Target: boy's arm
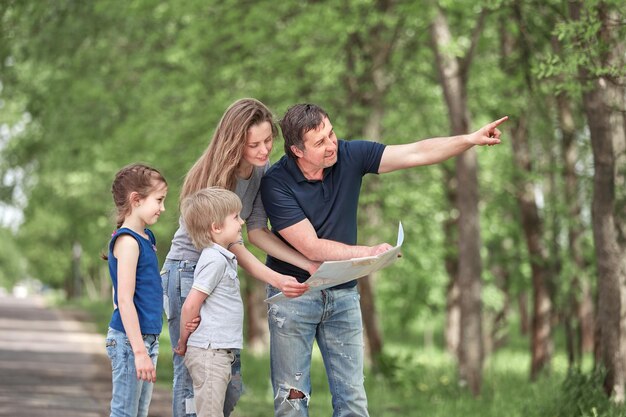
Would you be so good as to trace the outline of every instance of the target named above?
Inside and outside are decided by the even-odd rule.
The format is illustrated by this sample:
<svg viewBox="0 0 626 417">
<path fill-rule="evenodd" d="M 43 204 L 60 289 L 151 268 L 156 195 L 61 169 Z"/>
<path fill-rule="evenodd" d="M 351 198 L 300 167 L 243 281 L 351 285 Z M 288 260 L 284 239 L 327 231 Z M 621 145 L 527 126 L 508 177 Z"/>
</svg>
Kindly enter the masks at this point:
<svg viewBox="0 0 626 417">
<path fill-rule="evenodd" d="M 183 356 L 185 355 L 187 347 L 187 341 L 191 332 L 187 327 L 186 323 L 190 322 L 199 316 L 201 306 L 208 296 L 209 295 L 192 287 L 181 309 L 180 326 L 181 331 L 177 347 L 173 350 L 177 354 Z"/>
<path fill-rule="evenodd" d="M 264 264 L 241 243 L 238 243 L 231 246 L 229 250 L 236 255 L 238 264 L 252 276 L 279 289 L 288 297 L 294 297 L 302 295 L 308 289 L 308 285 L 300 283 L 293 277 L 281 274 L 272 270 Z"/>
<path fill-rule="evenodd" d="M 139 254 L 139 247 L 137 242 L 131 235 L 122 235 L 117 238 L 114 247 L 114 254 L 118 261 L 117 273 L 118 275 L 118 306 L 124 329 L 131 345 L 135 359 L 136 375 L 139 380 L 154 382 L 156 381 L 156 370 L 144 344 L 140 328 L 137 312 L 134 303 L 134 297 L 136 281 L 136 271 Z"/>
</svg>

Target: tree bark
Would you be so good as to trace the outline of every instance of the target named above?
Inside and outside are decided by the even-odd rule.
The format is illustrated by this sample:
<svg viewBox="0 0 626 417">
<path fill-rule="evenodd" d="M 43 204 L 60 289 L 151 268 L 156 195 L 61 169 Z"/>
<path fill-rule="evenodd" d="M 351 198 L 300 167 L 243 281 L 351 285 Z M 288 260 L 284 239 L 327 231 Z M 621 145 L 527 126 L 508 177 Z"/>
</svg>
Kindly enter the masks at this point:
<svg viewBox="0 0 626 417">
<path fill-rule="evenodd" d="M 349 34 L 345 49 L 347 69 L 344 84 L 348 92 L 349 105 L 360 104 L 368 110 L 368 116 L 363 118 L 347 113 L 348 132 L 357 132 L 365 138 L 374 141 L 380 141 L 384 111 L 384 99 L 389 87 L 387 71 L 390 55 L 395 45 L 395 41 L 401 22 L 397 21 L 395 26 L 389 26 L 381 21 L 372 25 L 367 32 L 367 39 L 362 39 L 362 35 L 357 31 Z M 359 282 L 360 299 L 362 314 L 370 360 L 375 371 L 379 370 L 381 366 L 380 358 L 383 350 L 383 339 L 378 322 L 372 276 L 360 277 Z M 376 202 L 368 205 L 364 205 L 363 210 L 367 213 L 368 221 L 375 224 L 381 218 L 380 207 Z M 377 0 L 374 5 L 379 13 L 391 13 L 394 1 L 384 0 Z M 374 192 L 377 182 L 369 181 L 367 192 Z M 359 73 L 358 66 L 364 64 L 366 69 Z M 364 85 L 370 86 L 369 92 L 364 89 Z"/>
<path fill-rule="evenodd" d="M 241 268 L 239 272 L 246 282 L 242 296 L 246 309 L 245 320 L 247 340 L 247 349 L 254 353 L 262 353 L 266 351 L 268 346 L 269 336 L 267 325 L 267 307 L 263 300 L 265 299 L 265 286 L 260 282 L 249 275 Z"/>
<path fill-rule="evenodd" d="M 531 365 L 530 374 L 531 380 L 535 380 L 543 369 L 549 364 L 551 357 L 551 324 L 552 304 L 547 284 L 548 266 L 547 252 L 542 239 L 543 231 L 543 223 L 539 215 L 532 182 L 524 179 L 519 179 L 517 189 L 517 199 L 521 211 L 522 223 L 531 265 L 531 271 L 533 287 L 533 313 L 531 325 Z M 512 136 L 511 140 L 515 163 L 523 177 L 532 173 L 532 168 L 528 142 L 528 135 L 525 118 L 522 116 L 512 122 Z"/>
<path fill-rule="evenodd" d="M 540 216 L 535 196 L 534 185 L 528 178 L 533 172 L 527 128 L 529 109 L 521 109 L 520 114 L 510 123 L 512 135 L 511 140 L 514 162 L 517 169 L 516 188 L 516 197 L 521 213 L 523 229 L 530 261 L 533 292 L 533 301 L 531 327 L 531 361 L 530 377 L 533 381 L 550 364 L 552 347 L 551 334 L 552 303 L 550 295 L 548 278 L 551 273 L 546 246 L 543 241 L 543 221 Z M 518 38 L 513 38 L 503 26 L 501 32 L 501 49 L 503 66 L 510 77 L 522 78 L 528 90 L 532 92 L 532 83 L 530 73 L 530 64 L 531 48 L 523 34 L 526 29 L 520 2 L 513 2 L 512 7 L 513 20 L 521 29 Z M 529 93 L 528 101 L 533 98 Z M 512 51 L 520 51 L 519 55 Z"/>
<path fill-rule="evenodd" d="M 473 148 L 456 157 L 457 207 L 459 211 L 459 222 L 458 289 L 460 296 L 459 376 L 461 383 L 467 383 L 470 392 L 476 396 L 480 394 L 482 379 L 483 351 L 481 287 L 481 271 L 479 214 L 478 205 L 479 200 L 476 153 Z M 461 61 L 442 52 L 451 41 L 451 31 L 442 10 L 438 9 L 431 28 L 433 49 L 435 53 L 437 67 L 448 110 L 452 134 L 463 134 L 469 132 L 469 114 L 466 97 L 467 72 L 472 58 L 471 51 Z M 473 42 L 477 41 L 477 36 L 473 36 Z M 483 26 L 479 22 L 478 31 Z M 484 18 L 482 13 L 480 21 Z"/>
<path fill-rule="evenodd" d="M 583 233 L 581 219 L 581 207 L 578 182 L 575 165 L 578 161 L 578 154 L 575 139 L 576 126 L 575 125 L 571 100 L 563 93 L 559 93 L 556 98 L 559 127 L 562 133 L 562 146 L 564 189 L 565 206 L 568 207 L 567 225 L 568 245 L 569 253 L 571 258 L 573 275 L 570 279 L 571 283 L 569 298 L 569 306 L 566 321 L 572 321 L 570 334 L 572 338 L 568 354 L 571 359 L 570 365 L 581 362 L 583 353 L 592 351 L 594 343 L 594 319 L 593 302 L 590 283 L 583 273 L 586 268 L 581 247 L 580 238 Z"/>
<path fill-rule="evenodd" d="M 605 89 L 606 83 L 598 79 L 593 89 L 582 96 L 589 126 L 594 157 L 594 189 L 592 207 L 593 230 L 598 274 L 598 309 L 599 343 L 601 363 L 606 368 L 605 391 L 619 402 L 623 401 L 625 379 L 623 358 L 621 350 L 621 324 L 622 304 L 621 295 L 624 277 L 620 275 L 620 251 L 617 237 L 614 213 L 615 183 L 615 159 L 613 151 L 613 142 L 610 129 L 610 114 L 606 105 Z"/>
<path fill-rule="evenodd" d="M 530 322 L 528 310 L 528 298 L 527 293 L 524 291 L 519 294 L 517 298 L 520 317 L 520 335 L 527 335 L 529 331 L 530 327 Z"/>
<path fill-rule="evenodd" d="M 449 210 L 450 216 L 444 223 L 445 246 L 447 249 L 445 256 L 445 266 L 449 279 L 446 291 L 446 313 L 445 336 L 446 350 L 458 360 L 459 352 L 461 326 L 460 321 L 460 295 L 458 279 L 458 271 L 459 267 L 458 254 L 458 217 L 457 210 Z M 450 207 L 457 208 L 457 183 L 454 169 L 448 167 L 448 163 L 444 163 L 443 167 L 446 195 Z"/>
<path fill-rule="evenodd" d="M 594 163 L 594 186 L 592 206 L 592 219 L 598 278 L 597 347 L 596 357 L 600 359 L 598 365 L 606 370 L 604 385 L 605 392 L 616 402 L 620 403 L 624 402 L 624 390 L 626 381 L 625 356 L 626 343 L 624 339 L 626 335 L 624 318 L 626 309 L 625 279 L 626 271 L 624 264 L 625 245 L 623 239 L 623 207 L 616 207 L 616 181 L 621 180 L 621 171 L 617 169 L 616 160 L 624 158 L 625 136 L 624 99 L 624 76 L 616 79 L 590 73 L 589 68 L 581 67 L 579 71 L 582 80 L 592 80 L 583 93 L 583 104 L 589 127 Z M 598 37 L 606 49 L 600 56 L 602 66 L 608 67 L 614 65 L 618 68 L 622 68 L 624 64 L 624 43 L 612 29 L 613 22 L 619 21 L 618 17 L 609 12 L 606 4 L 602 2 L 591 12 L 596 13 L 599 22 Z M 570 2 L 570 15 L 574 21 L 580 19 L 581 4 L 577 2 Z"/>
</svg>

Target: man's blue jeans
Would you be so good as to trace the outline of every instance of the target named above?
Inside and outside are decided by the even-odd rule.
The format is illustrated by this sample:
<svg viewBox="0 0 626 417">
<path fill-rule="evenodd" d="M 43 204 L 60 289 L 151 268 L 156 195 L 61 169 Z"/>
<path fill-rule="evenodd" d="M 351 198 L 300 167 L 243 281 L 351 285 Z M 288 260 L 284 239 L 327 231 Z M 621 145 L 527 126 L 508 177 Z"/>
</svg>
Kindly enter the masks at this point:
<svg viewBox="0 0 626 417">
<path fill-rule="evenodd" d="M 164 299 L 164 308 L 167 318 L 172 348 L 177 346 L 180 335 L 180 317 L 182 306 L 193 284 L 193 278 L 196 262 L 188 261 L 182 261 L 166 259 L 161 271 L 161 275 Z M 185 365 L 183 357 L 173 354 L 173 392 L 172 407 L 173 417 L 196 417 L 193 404 L 193 382 Z M 224 417 L 228 417 L 232 412 L 242 393 L 243 389 L 241 374 L 240 352 L 234 349 L 235 358 L 231 369 L 232 373 L 231 380 L 228 386 L 224 404 Z"/>
<path fill-rule="evenodd" d="M 332 398 L 333 416 L 338 417 L 368 417 L 366 393 L 364 387 L 363 364 L 363 335 L 359 297 L 356 287 L 345 289 L 329 289 L 321 291 L 311 291 L 299 297 L 281 301 L 268 307 L 268 318 L 270 335 L 271 377 L 275 397 L 274 406 L 276 417 L 308 416 L 308 406 L 311 390 L 310 372 L 313 343 L 317 341 L 325 366 Z M 290 392 L 300 391 L 304 396 L 299 399 L 290 399 Z M 267 293 L 268 297 L 280 292 L 275 288 L 268 285 Z"/>
<path fill-rule="evenodd" d="M 147 417 L 153 389 L 153 383 L 136 379 L 137 375 L 133 350 L 125 333 L 109 327 L 106 339 L 106 350 L 112 364 L 112 384 L 111 417 Z M 157 335 L 143 335 L 144 343 L 155 368 L 157 363 L 159 344 Z"/>
</svg>

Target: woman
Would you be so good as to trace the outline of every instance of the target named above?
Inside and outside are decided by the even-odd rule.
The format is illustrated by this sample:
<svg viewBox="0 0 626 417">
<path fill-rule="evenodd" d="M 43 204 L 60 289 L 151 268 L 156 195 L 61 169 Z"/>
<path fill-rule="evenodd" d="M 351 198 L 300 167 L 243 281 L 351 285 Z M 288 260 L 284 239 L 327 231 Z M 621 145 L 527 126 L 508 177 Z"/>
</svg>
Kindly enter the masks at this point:
<svg viewBox="0 0 626 417">
<path fill-rule="evenodd" d="M 249 241 L 267 253 L 313 273 L 318 265 L 288 246 L 268 230 L 266 217 L 259 192 L 260 180 L 269 165 L 269 156 L 277 130 L 270 111 L 265 105 L 257 100 L 248 98 L 238 100 L 229 107 L 222 117 L 207 148 L 186 175 L 179 200 L 201 189 L 211 186 L 218 186 L 235 192 L 242 201 L 241 217 L 245 220 Z M 181 308 L 193 282 L 194 269 L 200 253 L 193 245 L 183 223 L 179 219 L 179 227 L 175 234 L 161 274 L 164 294 L 164 308 L 167 316 L 172 348 L 177 346 L 180 333 L 179 323 Z M 299 296 L 308 289 L 308 285 L 299 283 L 295 278 L 274 272 L 257 259 L 241 242 L 229 248 L 237 257 L 238 264 L 252 276 L 280 289 L 287 297 Z M 174 354 L 173 417 L 181 417 L 194 413 L 192 381 L 181 357 Z M 227 391 L 224 407 L 224 417 L 229 416 L 241 394 L 240 358 L 238 351 L 232 366 L 232 379 Z"/>
</svg>

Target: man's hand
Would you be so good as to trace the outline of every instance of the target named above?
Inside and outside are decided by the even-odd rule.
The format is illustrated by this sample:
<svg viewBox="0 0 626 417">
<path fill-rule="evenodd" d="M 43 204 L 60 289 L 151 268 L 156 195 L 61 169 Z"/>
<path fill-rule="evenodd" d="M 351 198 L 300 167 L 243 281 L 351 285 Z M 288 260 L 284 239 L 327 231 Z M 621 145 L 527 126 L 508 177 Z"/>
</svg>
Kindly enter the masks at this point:
<svg viewBox="0 0 626 417">
<path fill-rule="evenodd" d="M 486 145 L 492 146 L 501 143 L 500 137 L 502 132 L 496 127 L 508 120 L 508 116 L 505 117 L 490 123 L 484 126 L 475 132 L 468 135 L 468 141 L 473 145 L 477 145 L 481 146 Z"/>
<path fill-rule="evenodd" d="M 303 283 L 299 283 L 294 277 L 285 275 L 280 275 L 280 280 L 276 284 L 277 288 L 281 290 L 286 297 L 291 298 L 297 297 L 305 293 L 309 288 L 308 284 Z"/>
<path fill-rule="evenodd" d="M 371 252 L 368 256 L 376 256 L 385 252 L 393 248 L 394 247 L 387 243 L 383 243 L 378 245 L 370 247 L 370 252 Z"/>
</svg>

